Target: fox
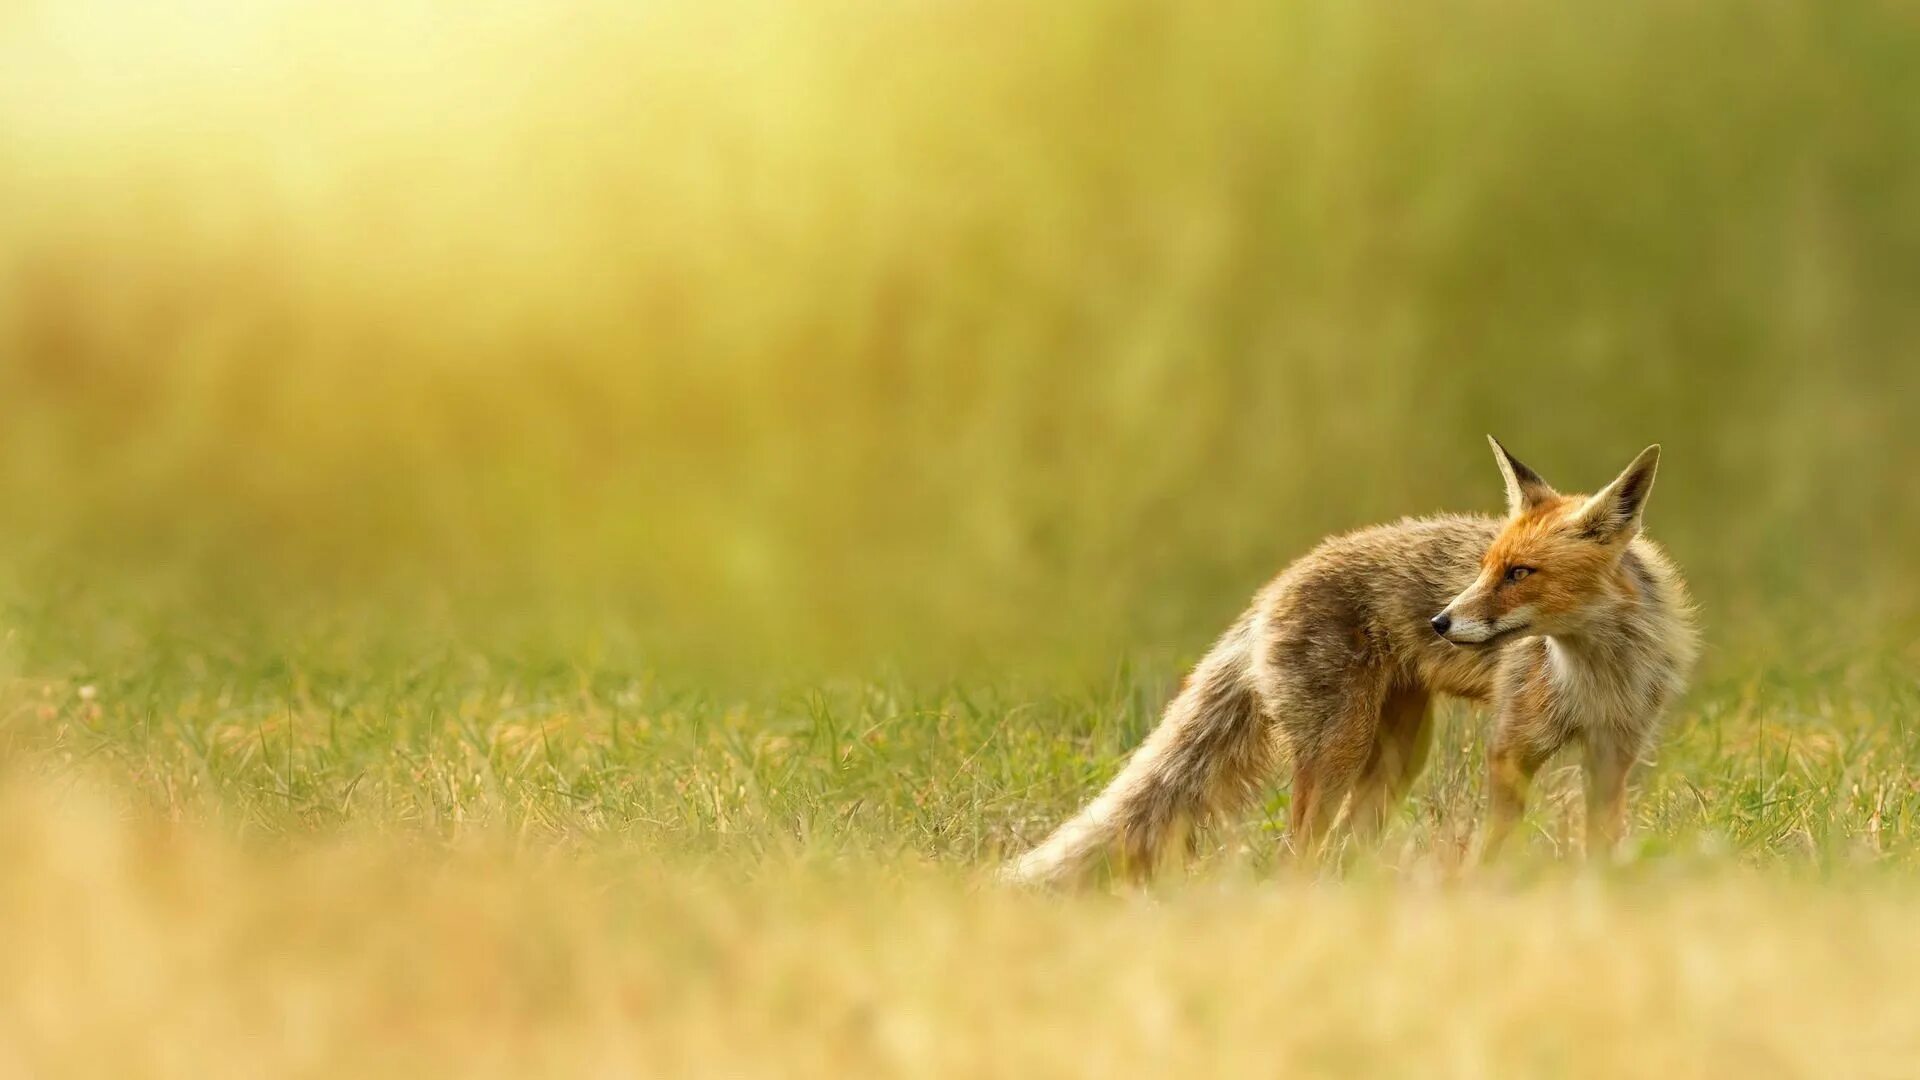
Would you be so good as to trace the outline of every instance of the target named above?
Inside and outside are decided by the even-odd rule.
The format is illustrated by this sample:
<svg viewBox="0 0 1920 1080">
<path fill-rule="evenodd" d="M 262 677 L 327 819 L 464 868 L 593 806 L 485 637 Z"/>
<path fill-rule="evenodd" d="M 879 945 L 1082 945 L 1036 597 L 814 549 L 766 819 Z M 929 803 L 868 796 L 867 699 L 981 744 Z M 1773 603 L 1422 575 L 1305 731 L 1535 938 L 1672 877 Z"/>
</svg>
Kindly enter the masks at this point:
<svg viewBox="0 0 1920 1080">
<path fill-rule="evenodd" d="M 1506 515 L 1454 514 L 1408 518 L 1326 539 L 1268 583 L 1187 676 L 1158 723 L 1108 786 L 1083 810 L 1001 871 L 1002 879 L 1031 886 L 1067 884 L 1107 860 L 1133 879 L 1151 877 L 1168 851 L 1186 851 L 1197 829 L 1247 805 L 1283 761 L 1292 767 L 1287 839 L 1295 860 L 1314 865 L 1342 829 L 1350 844 L 1373 843 L 1424 768 L 1430 751 L 1434 700 L 1442 696 L 1489 704 L 1488 805 L 1474 862 L 1494 858 L 1524 815 L 1532 778 L 1554 754 L 1576 743 L 1583 753 L 1588 856 L 1615 851 L 1626 829 L 1628 773 L 1649 750 L 1664 712 L 1682 693 L 1699 649 L 1694 606 L 1675 562 L 1641 531 L 1661 449 L 1648 446 L 1610 483 L 1592 495 L 1563 495 L 1488 435 L 1506 494 Z"/>
</svg>

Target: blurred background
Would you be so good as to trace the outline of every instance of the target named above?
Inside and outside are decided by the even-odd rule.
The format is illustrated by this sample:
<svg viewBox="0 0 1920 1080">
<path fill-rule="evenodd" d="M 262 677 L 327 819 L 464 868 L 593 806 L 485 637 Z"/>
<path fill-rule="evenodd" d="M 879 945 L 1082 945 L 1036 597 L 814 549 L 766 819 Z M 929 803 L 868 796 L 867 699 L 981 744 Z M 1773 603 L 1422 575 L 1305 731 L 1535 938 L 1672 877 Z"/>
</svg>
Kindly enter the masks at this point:
<svg viewBox="0 0 1920 1080">
<path fill-rule="evenodd" d="M 1482 436 L 1491 430 L 1565 490 L 1597 487 L 1650 441 L 1667 449 L 1648 524 L 1694 580 L 1716 672 L 1909 650 L 1920 625 L 1920 303 L 1920 20 L 1897 3 L 1630 2 L 1594 12 L 1529 2 L 1166 5 L 1132 0 L 788 4 L 5 0 L 0 12 L 0 589 L 20 667 L 104 667 L 127 655 L 195 677 L 223 664 L 358 664 L 365 653 L 461 650 L 751 677 L 819 670 L 1107 670 L 1120 655 L 1198 653 L 1266 578 L 1325 534 L 1412 513 L 1498 508 L 1501 491 Z"/>
</svg>

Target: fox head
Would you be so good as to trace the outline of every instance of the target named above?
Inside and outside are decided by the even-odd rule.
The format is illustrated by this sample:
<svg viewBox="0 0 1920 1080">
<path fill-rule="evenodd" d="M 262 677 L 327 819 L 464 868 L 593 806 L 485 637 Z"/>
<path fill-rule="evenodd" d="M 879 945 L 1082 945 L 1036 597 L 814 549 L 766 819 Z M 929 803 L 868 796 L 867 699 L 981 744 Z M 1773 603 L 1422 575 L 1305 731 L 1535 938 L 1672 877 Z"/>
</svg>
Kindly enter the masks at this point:
<svg viewBox="0 0 1920 1080">
<path fill-rule="evenodd" d="M 1592 496 L 1564 496 L 1488 436 L 1506 486 L 1509 518 L 1482 559 L 1476 579 L 1432 619 L 1433 630 L 1454 644 L 1485 647 L 1512 637 L 1578 633 L 1592 615 L 1633 594 L 1634 584 L 1621 565 L 1629 545 L 1640 530 L 1643 511 L 1654 481 L 1660 447 L 1648 446 L 1611 484 Z"/>
</svg>

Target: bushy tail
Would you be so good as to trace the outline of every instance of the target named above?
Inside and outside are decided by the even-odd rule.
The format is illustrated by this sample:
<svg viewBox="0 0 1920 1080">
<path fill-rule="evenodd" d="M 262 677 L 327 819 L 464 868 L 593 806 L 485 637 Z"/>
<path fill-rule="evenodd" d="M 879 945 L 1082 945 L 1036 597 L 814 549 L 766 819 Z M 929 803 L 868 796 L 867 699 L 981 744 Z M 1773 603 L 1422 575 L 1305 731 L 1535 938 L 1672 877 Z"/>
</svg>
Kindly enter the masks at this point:
<svg viewBox="0 0 1920 1080">
<path fill-rule="evenodd" d="M 1002 870 L 1004 880 L 1027 884 L 1062 884 L 1075 879 L 1105 855 L 1115 855 L 1126 872 L 1143 876 L 1151 873 L 1169 844 L 1183 842 L 1188 828 L 1244 802 L 1269 771 L 1274 751 L 1250 678 L 1251 617 L 1232 628 L 1194 670 L 1154 731 L 1134 753 L 1121 773 L 1094 801 L 1040 845 Z"/>
</svg>

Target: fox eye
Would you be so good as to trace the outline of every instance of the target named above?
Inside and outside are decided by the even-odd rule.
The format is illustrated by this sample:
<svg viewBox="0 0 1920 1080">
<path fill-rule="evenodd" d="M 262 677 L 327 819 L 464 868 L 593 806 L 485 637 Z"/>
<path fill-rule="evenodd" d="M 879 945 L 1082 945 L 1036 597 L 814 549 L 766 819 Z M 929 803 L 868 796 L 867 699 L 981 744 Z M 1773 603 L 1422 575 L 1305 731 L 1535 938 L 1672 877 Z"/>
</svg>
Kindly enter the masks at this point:
<svg viewBox="0 0 1920 1080">
<path fill-rule="evenodd" d="M 1518 582 L 1535 572 L 1533 568 L 1525 566 L 1514 566 L 1509 569 L 1505 577 L 1506 582 Z"/>
</svg>

